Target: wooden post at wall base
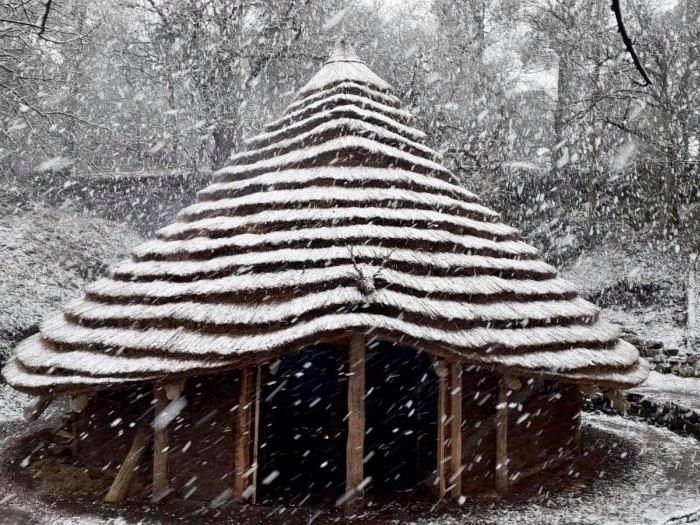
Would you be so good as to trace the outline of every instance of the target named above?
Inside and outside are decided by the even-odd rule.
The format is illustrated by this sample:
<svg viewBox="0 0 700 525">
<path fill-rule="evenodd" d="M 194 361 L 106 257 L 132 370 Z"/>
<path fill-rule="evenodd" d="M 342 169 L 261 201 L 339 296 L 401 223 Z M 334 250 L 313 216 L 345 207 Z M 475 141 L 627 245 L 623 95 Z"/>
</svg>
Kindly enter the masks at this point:
<svg viewBox="0 0 700 525">
<path fill-rule="evenodd" d="M 253 400 L 255 384 L 254 379 L 254 368 L 250 366 L 241 370 L 238 404 L 234 424 L 234 467 L 233 498 L 236 503 L 246 503 L 255 491 L 251 487 L 251 436 L 254 405 Z"/>
<path fill-rule="evenodd" d="M 448 479 L 451 498 L 456 499 L 461 496 L 462 486 L 462 379 L 462 371 L 463 367 L 461 362 L 451 362 L 450 367 L 450 403 L 451 423 L 450 428 L 451 432 L 450 443 L 450 473 Z"/>
<path fill-rule="evenodd" d="M 509 488 L 508 453 L 508 391 L 509 389 L 507 385 L 509 378 L 504 376 L 500 379 L 498 401 L 496 409 L 496 457 L 495 480 L 496 491 L 501 495 L 507 495 Z"/>
<path fill-rule="evenodd" d="M 168 453 L 169 443 L 167 426 L 162 426 L 154 424 L 153 465 L 153 477 L 151 499 L 155 502 L 160 501 L 163 497 L 167 495 L 170 489 L 169 484 L 169 476 Z M 154 396 L 155 404 L 154 408 L 155 422 L 160 414 L 165 410 L 169 403 L 166 390 L 162 386 L 158 385 L 154 387 Z"/>
<path fill-rule="evenodd" d="M 251 498 L 251 503 L 257 503 L 258 462 L 259 450 L 259 432 L 260 414 L 261 392 L 262 370 L 262 366 L 258 365 L 256 369 L 254 412 L 253 429 L 252 470 L 253 468 L 251 483 L 253 491 Z"/>
<path fill-rule="evenodd" d="M 448 454 L 446 425 L 449 416 L 448 409 L 449 371 L 443 361 L 436 361 L 434 365 L 434 369 L 438 379 L 437 436 L 437 478 L 438 498 L 441 499 L 445 496 L 447 489 L 447 471 L 446 458 Z"/>
<path fill-rule="evenodd" d="M 362 491 L 364 476 L 365 409 L 364 403 L 365 387 L 365 341 L 362 335 L 353 335 L 350 341 L 348 355 L 348 389 L 347 394 L 348 416 L 348 426 L 346 452 L 346 492 L 344 498 L 345 512 L 350 513 L 355 513 L 361 505 Z"/>
<path fill-rule="evenodd" d="M 137 473 L 138 467 L 150 440 L 151 435 L 148 428 L 148 419 L 143 419 L 137 428 L 135 436 L 130 449 L 120 467 L 116 477 L 109 490 L 104 500 L 110 503 L 122 502 L 128 496 L 130 487 Z"/>
<path fill-rule="evenodd" d="M 72 458 L 78 458 L 80 450 L 80 433 L 79 429 L 81 413 L 85 410 L 89 402 L 89 396 L 85 393 L 71 396 L 70 401 L 71 415 L 70 419 L 71 429 L 71 442 L 70 447 Z"/>
</svg>

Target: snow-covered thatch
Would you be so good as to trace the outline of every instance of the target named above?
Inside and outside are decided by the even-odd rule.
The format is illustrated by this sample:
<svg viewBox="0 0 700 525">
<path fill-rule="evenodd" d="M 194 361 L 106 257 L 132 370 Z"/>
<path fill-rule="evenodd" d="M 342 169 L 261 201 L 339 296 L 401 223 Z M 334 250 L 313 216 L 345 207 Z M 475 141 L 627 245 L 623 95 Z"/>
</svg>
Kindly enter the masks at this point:
<svg viewBox="0 0 700 525">
<path fill-rule="evenodd" d="M 636 385 L 645 379 L 648 368 L 633 346 L 619 339 L 618 328 L 599 320 L 599 309 L 579 297 L 571 285 L 557 277 L 556 269 L 537 259 L 537 250 L 519 240 L 517 231 L 499 221 L 498 214 L 479 203 L 478 197 L 456 185 L 454 175 L 439 163 L 440 155 L 419 142 L 425 134 L 410 127 L 413 116 L 401 109 L 388 84 L 368 69 L 342 40 L 320 71 L 300 92 L 281 118 L 265 127 L 266 132 L 248 141 L 252 149 L 232 157 L 230 165 L 218 172 L 214 184 L 199 193 L 199 202 L 183 210 L 175 223 L 160 230 L 157 238 L 134 249 L 131 259 L 111 268 L 110 276 L 87 287 L 85 297 L 68 305 L 62 314 L 44 320 L 40 334 L 22 342 L 3 374 L 14 387 L 29 391 L 78 391 L 126 382 L 190 375 L 262 361 L 305 344 L 355 333 L 405 343 L 428 351 L 518 375 L 546 377 L 613 388 Z"/>
</svg>

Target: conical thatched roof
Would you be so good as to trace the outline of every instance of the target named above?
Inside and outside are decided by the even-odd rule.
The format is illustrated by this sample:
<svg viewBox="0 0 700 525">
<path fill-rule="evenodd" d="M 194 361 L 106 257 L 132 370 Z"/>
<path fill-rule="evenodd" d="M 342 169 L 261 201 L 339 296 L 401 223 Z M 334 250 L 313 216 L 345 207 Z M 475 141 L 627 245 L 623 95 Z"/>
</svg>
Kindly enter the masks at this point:
<svg viewBox="0 0 700 525">
<path fill-rule="evenodd" d="M 40 334 L 23 341 L 3 372 L 8 382 L 19 389 L 38 392 L 76 390 L 233 368 L 317 341 L 358 332 L 523 375 L 539 375 L 615 388 L 637 384 L 647 376 L 647 366 L 633 346 L 619 339 L 619 329 L 598 319 L 599 309 L 579 297 L 571 284 L 557 277 L 556 269 L 537 259 L 537 250 L 518 240 L 518 232 L 505 224 L 473 194 L 457 185 L 451 172 L 440 164 L 440 156 L 421 142 L 425 134 L 412 126 L 412 116 L 403 110 L 387 84 L 364 65 L 342 40 L 322 68 L 303 88 L 281 118 L 265 126 L 265 131 L 248 142 L 250 149 L 233 157 L 230 166 L 216 173 L 216 182 L 199 193 L 199 202 L 181 211 L 176 222 L 158 231 L 157 238 L 134 249 L 132 259 L 112 267 L 109 276 L 88 286 L 84 297 L 43 322 Z"/>
</svg>

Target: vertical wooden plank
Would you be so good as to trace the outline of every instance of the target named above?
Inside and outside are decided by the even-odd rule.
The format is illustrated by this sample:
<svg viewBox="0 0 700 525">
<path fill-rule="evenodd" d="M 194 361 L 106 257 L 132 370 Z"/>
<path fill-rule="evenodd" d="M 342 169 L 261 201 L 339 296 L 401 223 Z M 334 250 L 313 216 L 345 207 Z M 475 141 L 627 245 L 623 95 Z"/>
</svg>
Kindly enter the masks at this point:
<svg viewBox="0 0 700 525">
<path fill-rule="evenodd" d="M 152 500 L 158 501 L 164 497 L 169 491 L 169 477 L 168 450 L 169 444 L 167 427 L 155 426 L 154 431 L 153 456 L 153 465 Z M 169 402 L 166 391 L 161 385 L 154 386 L 154 398 L 155 402 L 154 411 L 155 418 L 157 418 L 167 406 Z"/>
<path fill-rule="evenodd" d="M 462 483 L 462 362 L 452 362 L 450 365 L 450 405 L 451 423 L 450 428 L 451 432 L 450 441 L 450 473 L 448 481 L 451 487 L 450 492 L 450 496 L 456 500 L 461 495 Z"/>
<path fill-rule="evenodd" d="M 345 511 L 351 513 L 357 510 L 362 496 L 362 490 L 361 486 L 364 476 L 365 409 L 364 403 L 365 387 L 365 341 L 362 335 L 353 335 L 350 341 L 348 352 L 348 390 L 347 395 L 348 417 L 348 426 L 346 450 L 346 484 Z"/>
<path fill-rule="evenodd" d="M 233 498 L 238 503 L 245 503 L 249 495 L 248 491 L 251 462 L 250 447 L 251 433 L 253 390 L 254 384 L 252 367 L 246 367 L 241 370 L 238 404 L 234 424 L 235 429 L 234 436 L 234 465 Z"/>
<path fill-rule="evenodd" d="M 507 442 L 508 434 L 508 385 L 507 387 L 508 378 L 505 376 L 501 378 L 499 386 L 498 403 L 496 407 L 496 457 L 495 480 L 496 491 L 502 495 L 507 494 L 509 487 L 508 456 L 508 446 Z"/>
<path fill-rule="evenodd" d="M 446 443 L 447 437 L 446 426 L 448 418 L 448 404 L 449 376 L 448 371 L 444 363 L 440 361 L 435 363 L 434 368 L 438 378 L 437 437 L 437 479 L 438 497 L 441 499 L 445 496 L 447 488 L 447 479 L 448 475 L 446 465 L 447 448 Z"/>
<path fill-rule="evenodd" d="M 251 485 L 253 488 L 253 493 L 251 499 L 251 503 L 257 503 L 258 472 L 259 470 L 258 460 L 259 448 L 259 433 L 261 394 L 262 366 L 258 365 L 255 373 L 256 377 L 255 384 L 255 401 L 253 425 L 253 434 L 252 467 L 253 471 L 252 474 Z"/>
</svg>

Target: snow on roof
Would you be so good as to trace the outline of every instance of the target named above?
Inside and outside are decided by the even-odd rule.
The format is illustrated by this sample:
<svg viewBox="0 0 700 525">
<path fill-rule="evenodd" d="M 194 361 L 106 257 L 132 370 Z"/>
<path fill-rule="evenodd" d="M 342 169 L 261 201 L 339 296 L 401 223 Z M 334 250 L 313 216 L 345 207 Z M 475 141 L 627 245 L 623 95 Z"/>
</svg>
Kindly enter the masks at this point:
<svg viewBox="0 0 700 525">
<path fill-rule="evenodd" d="M 471 216 L 483 221 L 493 221 L 498 219 L 498 213 L 480 204 L 435 194 L 395 188 L 394 189 L 332 186 L 316 186 L 310 185 L 305 188 L 274 190 L 252 193 L 238 197 L 201 201 L 182 210 L 178 215 L 180 221 L 190 221 L 208 217 L 227 216 L 246 209 L 256 209 L 274 206 L 289 209 L 311 206 L 326 207 L 330 205 L 337 207 L 370 203 L 391 208 L 407 208 L 418 207 L 436 210 L 449 210 L 463 216 Z"/>
<path fill-rule="evenodd" d="M 426 193 L 434 193 L 463 200 L 475 202 L 479 200 L 475 194 L 457 185 L 423 174 L 395 168 L 381 168 L 365 166 L 345 167 L 324 166 L 310 168 L 275 171 L 244 179 L 212 184 L 198 193 L 198 197 L 203 200 L 210 200 L 218 198 L 235 196 L 236 193 L 249 193 L 253 191 L 268 191 L 276 189 L 289 189 L 310 186 L 344 185 L 350 186 L 416 189 Z"/>
<path fill-rule="evenodd" d="M 257 161 L 250 164 L 233 165 L 221 169 L 215 174 L 216 180 L 223 181 L 246 175 L 255 175 L 266 172 L 302 166 L 306 163 L 322 160 L 324 156 L 331 156 L 330 165 L 341 165 L 344 160 L 355 162 L 365 156 L 374 154 L 386 158 L 386 167 L 393 167 L 400 164 L 428 172 L 432 172 L 448 181 L 453 180 L 454 176 L 451 171 L 440 164 L 368 138 L 353 136 L 341 136 L 316 145 Z M 330 163 L 326 160 L 324 164 Z"/>
<path fill-rule="evenodd" d="M 231 163 L 239 163 L 250 158 L 256 158 L 267 154 L 274 153 L 278 150 L 311 143 L 315 139 L 321 139 L 324 135 L 335 132 L 358 136 L 368 136 L 373 140 L 382 142 L 387 141 L 399 142 L 402 146 L 417 150 L 432 160 L 439 160 L 442 156 L 431 148 L 378 126 L 353 118 L 341 118 L 324 122 L 308 131 L 257 149 L 252 149 L 232 155 L 229 159 Z"/>
<path fill-rule="evenodd" d="M 350 105 L 363 109 L 372 111 L 393 119 L 404 125 L 413 120 L 413 116 L 409 112 L 386 105 L 365 97 L 346 93 L 341 93 L 328 96 L 304 106 L 299 109 L 265 125 L 264 129 L 269 130 L 278 129 L 293 122 L 303 119 L 306 115 L 315 113 L 328 107 L 335 107 L 345 105 Z"/>
<path fill-rule="evenodd" d="M 459 235 L 439 229 L 421 229 L 410 226 L 384 226 L 369 224 L 357 224 L 348 226 L 319 226 L 258 234 L 250 233 L 242 233 L 233 237 L 215 238 L 201 237 L 179 240 L 155 240 L 144 243 L 132 251 L 135 258 L 142 260 L 168 258 L 172 257 L 187 258 L 223 253 L 238 252 L 283 246 L 315 243 L 326 244 L 330 241 L 334 244 L 344 244 L 350 242 L 359 242 L 371 238 L 384 244 L 393 243 L 404 245 L 408 243 L 420 243 L 434 247 L 447 245 L 464 251 L 477 252 L 494 252 L 503 257 L 531 257 L 537 254 L 537 249 L 520 241 L 494 241 L 470 235 Z"/>
<path fill-rule="evenodd" d="M 228 256 L 220 256 L 210 259 L 171 261 L 125 261 L 111 268 L 110 272 L 112 276 L 121 280 L 161 278 L 166 279 L 199 278 L 213 274 L 246 274 L 259 267 L 301 265 L 307 268 L 367 260 L 372 260 L 380 267 L 389 263 L 399 266 L 409 266 L 418 271 L 437 271 L 450 274 L 452 279 L 457 275 L 469 272 L 479 277 L 490 277 L 490 273 L 509 274 L 521 279 L 525 276 L 543 279 L 556 277 L 556 270 L 545 262 L 533 259 L 523 260 L 445 252 L 425 251 L 348 243 L 346 246 L 321 248 L 288 248 L 258 252 L 249 252 Z M 549 281 L 542 281 L 538 286 L 544 289 L 548 287 Z"/>
<path fill-rule="evenodd" d="M 598 308 L 578 296 L 572 284 L 557 277 L 556 269 L 536 258 L 538 250 L 518 240 L 517 230 L 498 222 L 499 214 L 479 203 L 477 196 L 455 184 L 456 178 L 421 141 L 425 134 L 404 124 L 412 118 L 389 92 L 390 87 L 360 61 L 346 42 L 340 42 L 328 61 L 304 88 L 283 117 L 267 126 L 280 128 L 257 136 L 248 143 L 257 149 L 234 156 L 235 164 L 218 171 L 216 182 L 199 193 L 199 202 L 182 210 L 176 222 L 158 231 L 158 238 L 134 248 L 131 259 L 111 267 L 108 277 L 87 285 L 84 296 L 41 324 L 40 335 L 22 342 L 2 374 L 16 388 L 39 393 L 105 388 L 122 382 L 158 380 L 171 373 L 178 377 L 237 367 L 243 362 L 261 362 L 298 347 L 327 338 L 362 333 L 517 374 L 617 387 L 636 385 L 645 378 L 649 368 L 631 345 L 620 340 L 618 328 L 601 320 Z"/>
<path fill-rule="evenodd" d="M 500 277 L 487 275 L 456 277 L 445 277 L 418 275 L 368 264 L 343 264 L 332 266 L 308 269 L 228 275 L 224 277 L 208 279 L 202 278 L 189 282 L 167 282 L 167 275 L 158 275 L 164 280 L 141 282 L 107 279 L 102 279 L 90 284 L 86 289 L 89 295 L 108 303 L 110 299 L 140 298 L 147 300 L 193 298 L 227 294 L 264 294 L 318 286 L 333 286 L 356 278 L 358 269 L 364 275 L 378 275 L 388 288 L 395 287 L 411 291 L 418 296 L 425 294 L 455 297 L 470 295 L 486 297 L 504 295 L 535 297 L 540 296 L 558 296 L 564 298 L 573 292 L 573 287 L 566 281 L 555 279 L 545 281 L 504 279 Z"/>
<path fill-rule="evenodd" d="M 330 87 L 295 101 L 288 105 L 283 112 L 283 114 L 288 114 L 298 109 L 303 106 L 329 96 L 330 95 L 339 93 L 356 92 L 362 93 L 367 98 L 373 100 L 380 101 L 390 106 L 397 107 L 401 104 L 401 100 L 392 94 L 375 90 L 365 85 L 350 81 L 343 81 Z"/>
<path fill-rule="evenodd" d="M 366 206 L 362 207 L 328 208 L 306 208 L 275 210 L 268 210 L 243 216 L 207 218 L 188 222 L 177 222 L 161 229 L 157 233 L 158 238 L 167 240 L 195 236 L 221 237 L 223 233 L 243 232 L 253 228 L 271 227 L 276 224 L 285 223 L 291 227 L 310 222 L 314 222 L 320 225 L 340 226 L 346 223 L 362 221 L 368 224 L 377 223 L 410 223 L 415 226 L 418 222 L 444 229 L 460 229 L 472 234 L 492 236 L 494 240 L 511 240 L 517 231 L 500 223 L 483 222 L 468 218 L 438 211 L 406 208 L 395 209 L 383 207 Z"/>
<path fill-rule="evenodd" d="M 375 89 L 388 91 L 392 89 L 390 85 L 367 67 L 357 56 L 352 46 L 347 43 L 344 39 L 340 39 L 332 51 L 329 58 L 317 73 L 297 92 L 299 96 L 316 91 L 337 83 L 351 81 L 370 86 Z"/>
<path fill-rule="evenodd" d="M 252 146 L 274 142 L 294 133 L 314 126 L 319 123 L 342 117 L 355 118 L 380 125 L 386 129 L 415 140 L 425 139 L 425 134 L 417 129 L 400 123 L 380 113 L 364 109 L 354 105 L 340 105 L 329 109 L 317 112 L 303 119 L 269 132 L 263 132 L 245 141 L 245 145 Z"/>
</svg>

